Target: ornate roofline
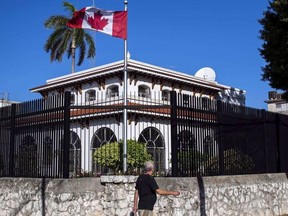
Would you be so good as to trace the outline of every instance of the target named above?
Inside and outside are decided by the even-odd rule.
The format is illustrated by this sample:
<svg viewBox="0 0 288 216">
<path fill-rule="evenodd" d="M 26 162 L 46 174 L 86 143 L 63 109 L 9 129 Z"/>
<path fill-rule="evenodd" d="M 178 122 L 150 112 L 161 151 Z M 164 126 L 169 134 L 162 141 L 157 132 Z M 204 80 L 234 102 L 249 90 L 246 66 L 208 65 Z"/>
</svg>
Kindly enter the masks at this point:
<svg viewBox="0 0 288 216">
<path fill-rule="evenodd" d="M 124 70 L 124 65 L 123 60 L 111 63 L 78 72 L 74 73 L 47 80 L 46 84 L 29 89 L 32 92 L 41 92 L 53 89 L 61 88 L 89 81 L 99 77 L 108 77 Z M 191 84 L 197 86 L 203 87 L 212 90 L 218 91 L 222 89 L 229 89 L 230 87 L 213 82 L 180 72 L 160 67 L 153 65 L 130 59 L 129 59 L 127 63 L 127 67 L 128 71 L 136 71 L 142 74 L 146 74 L 155 77 L 157 77 L 172 81 L 186 83 L 187 85 Z"/>
</svg>

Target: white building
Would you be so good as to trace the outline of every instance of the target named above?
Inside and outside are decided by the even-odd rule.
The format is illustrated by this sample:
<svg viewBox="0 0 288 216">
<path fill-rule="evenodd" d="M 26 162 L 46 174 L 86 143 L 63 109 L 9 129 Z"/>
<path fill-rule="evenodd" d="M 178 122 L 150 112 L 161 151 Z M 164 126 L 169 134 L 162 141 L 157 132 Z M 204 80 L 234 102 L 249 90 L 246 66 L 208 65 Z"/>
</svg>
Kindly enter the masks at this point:
<svg viewBox="0 0 288 216">
<path fill-rule="evenodd" d="M 0 108 L 2 107 L 9 106 L 13 103 L 17 103 L 19 102 L 11 101 L 9 99 L 9 95 L 6 91 L 5 93 L 0 93 Z"/>
<path fill-rule="evenodd" d="M 212 100 L 217 99 L 238 105 L 245 106 L 245 91 L 218 83 L 215 80 L 216 75 L 212 69 L 203 68 L 197 72 L 195 76 L 145 63 L 129 59 L 127 64 L 128 78 L 128 93 L 127 97 L 129 105 L 141 104 L 150 105 L 155 105 L 170 104 L 170 91 L 174 90 L 178 93 L 201 98 L 203 107 L 207 99 Z M 45 84 L 31 89 L 32 92 L 38 92 L 44 97 L 61 94 L 67 91 L 71 91 L 71 105 L 85 105 L 102 106 L 114 104 L 123 104 L 123 85 L 124 87 L 123 72 L 124 68 L 123 61 L 115 62 L 75 73 L 47 80 Z M 79 164 L 84 171 L 93 171 L 97 170 L 97 164 L 93 161 L 92 156 L 95 149 L 109 142 L 122 140 L 123 134 L 122 128 L 123 121 L 117 117 L 123 110 L 113 111 L 92 112 L 87 111 L 76 114 L 77 110 L 71 111 L 71 118 L 74 120 L 71 126 L 71 146 L 79 152 L 78 161 L 73 161 L 74 165 Z M 158 170 L 169 169 L 171 159 L 170 128 L 169 112 L 156 110 L 151 110 L 135 109 L 128 111 L 128 119 L 127 138 L 136 140 L 147 143 L 148 151 L 152 154 L 157 166 Z M 179 136 L 189 135 L 189 140 L 195 143 L 201 143 L 201 145 L 209 140 L 212 144 L 215 141 L 212 129 L 203 129 L 202 133 L 203 137 L 184 130 L 179 130 Z M 185 103 L 185 96 L 182 101 Z"/>
<path fill-rule="evenodd" d="M 288 102 L 283 99 L 282 98 L 282 94 L 275 91 L 269 91 L 268 94 L 269 100 L 264 101 L 267 103 L 268 107 L 268 111 L 275 112 L 283 114 L 288 114 Z"/>
</svg>

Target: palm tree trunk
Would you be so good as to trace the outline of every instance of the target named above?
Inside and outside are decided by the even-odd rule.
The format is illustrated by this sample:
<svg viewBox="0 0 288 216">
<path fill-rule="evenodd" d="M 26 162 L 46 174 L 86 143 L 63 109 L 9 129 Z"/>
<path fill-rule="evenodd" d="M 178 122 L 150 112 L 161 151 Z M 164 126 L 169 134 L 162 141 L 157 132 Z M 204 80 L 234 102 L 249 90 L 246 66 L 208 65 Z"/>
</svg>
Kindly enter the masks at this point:
<svg viewBox="0 0 288 216">
<path fill-rule="evenodd" d="M 71 53 L 72 61 L 72 73 L 76 72 L 75 71 L 75 52 L 76 48 L 75 33 L 75 29 L 73 29 L 74 32 L 72 41 L 72 45 L 71 49 L 72 49 Z"/>
</svg>

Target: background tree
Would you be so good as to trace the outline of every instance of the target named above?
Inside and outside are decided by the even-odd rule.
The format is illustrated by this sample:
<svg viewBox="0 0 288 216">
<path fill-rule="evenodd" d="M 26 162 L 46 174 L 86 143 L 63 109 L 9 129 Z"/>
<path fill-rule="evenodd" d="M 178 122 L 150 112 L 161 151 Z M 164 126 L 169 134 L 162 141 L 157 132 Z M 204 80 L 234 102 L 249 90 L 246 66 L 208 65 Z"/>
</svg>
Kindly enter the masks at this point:
<svg viewBox="0 0 288 216">
<path fill-rule="evenodd" d="M 262 79 L 264 81 L 268 81 L 270 86 L 273 88 L 283 90 L 284 94 L 283 95 L 285 99 L 288 99 L 288 39 L 288 0 L 275 0 L 271 2 L 269 8 L 264 13 L 264 17 L 259 21 L 263 28 L 260 32 L 260 37 L 264 42 L 260 51 L 261 56 L 266 60 L 267 65 L 261 69 L 263 70 Z"/>
<path fill-rule="evenodd" d="M 59 15 L 50 17 L 45 21 L 44 26 L 50 29 L 54 29 L 53 33 L 51 34 L 46 42 L 44 49 L 46 52 L 50 52 L 50 58 L 51 62 L 56 60 L 60 62 L 62 61 L 63 54 L 66 52 L 68 56 L 68 60 L 71 56 L 72 60 L 72 73 L 76 72 L 75 71 L 75 52 L 78 47 L 79 49 L 79 57 L 77 65 L 80 66 L 83 62 L 86 52 L 86 45 L 88 45 L 87 58 L 93 58 L 95 55 L 95 46 L 93 38 L 88 34 L 86 30 L 82 29 L 73 29 L 66 26 L 67 22 L 73 17 L 73 14 L 76 10 L 74 6 L 68 2 L 64 2 L 63 4 L 66 10 L 70 13 L 69 17 Z"/>
<path fill-rule="evenodd" d="M 121 140 L 120 142 L 116 142 L 108 143 L 95 150 L 93 157 L 96 162 L 110 169 L 115 172 L 121 171 L 123 167 L 123 143 Z M 127 162 L 128 170 L 134 170 L 134 169 L 138 170 L 143 166 L 145 162 L 151 160 L 151 156 L 148 152 L 145 144 L 138 142 L 134 140 L 127 140 Z"/>
</svg>

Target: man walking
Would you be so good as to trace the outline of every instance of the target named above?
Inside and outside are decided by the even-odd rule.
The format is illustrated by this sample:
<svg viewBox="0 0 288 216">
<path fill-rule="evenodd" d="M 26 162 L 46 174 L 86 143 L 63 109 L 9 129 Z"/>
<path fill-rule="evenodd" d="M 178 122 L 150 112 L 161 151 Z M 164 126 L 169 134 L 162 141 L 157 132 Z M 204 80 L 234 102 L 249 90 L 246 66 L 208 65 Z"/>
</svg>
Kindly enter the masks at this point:
<svg viewBox="0 0 288 216">
<path fill-rule="evenodd" d="M 136 182 L 134 197 L 134 204 L 133 211 L 135 214 L 138 210 L 138 215 L 141 216 L 153 216 L 153 209 L 157 198 L 156 193 L 160 195 L 172 195 L 176 196 L 180 195 L 180 191 L 170 191 L 164 190 L 159 188 L 153 176 L 152 175 L 154 171 L 154 166 L 153 162 L 150 161 L 145 163 L 145 174 L 141 174 L 138 178 Z M 139 201 L 138 203 L 138 199 L 139 197 Z"/>
</svg>

